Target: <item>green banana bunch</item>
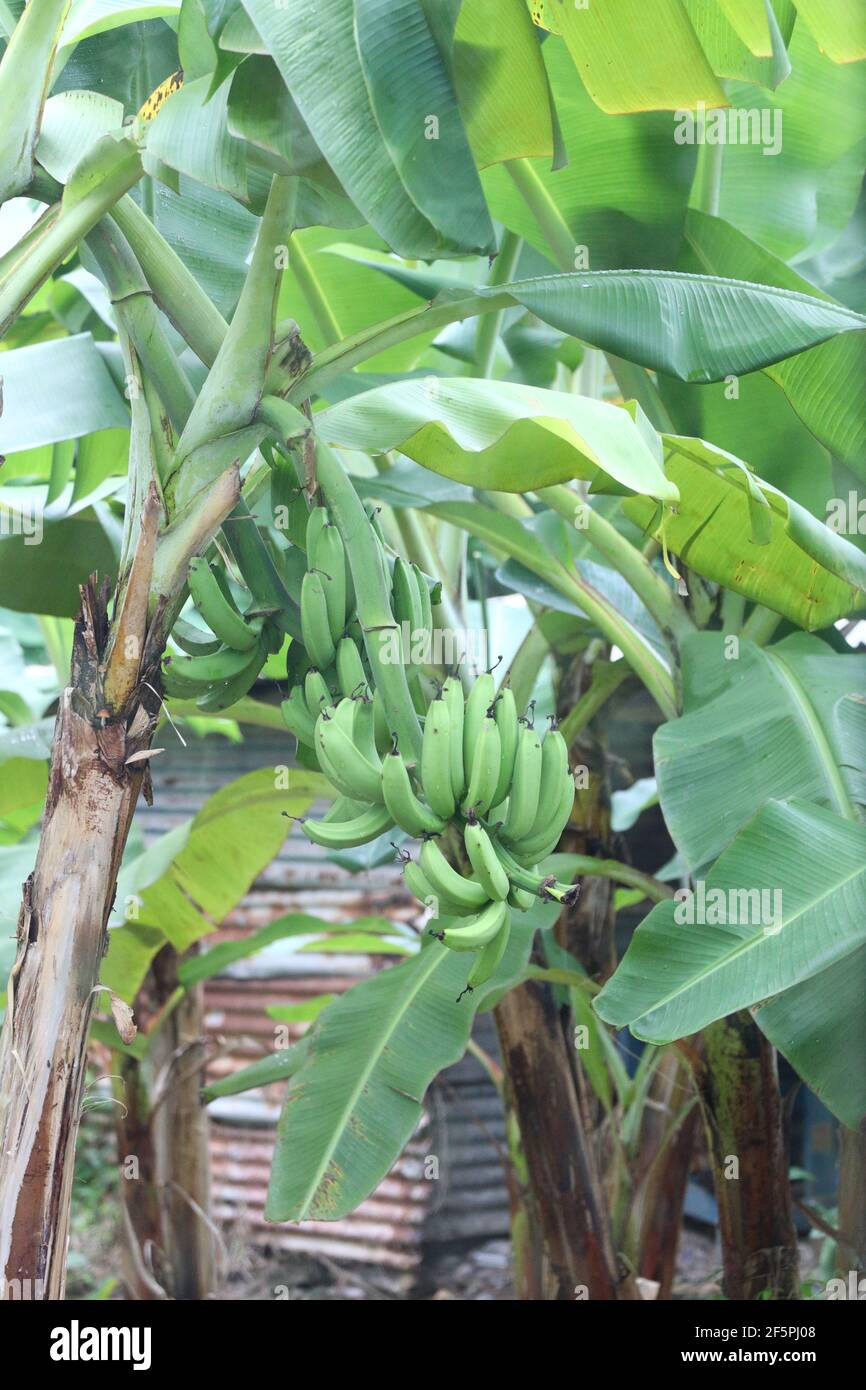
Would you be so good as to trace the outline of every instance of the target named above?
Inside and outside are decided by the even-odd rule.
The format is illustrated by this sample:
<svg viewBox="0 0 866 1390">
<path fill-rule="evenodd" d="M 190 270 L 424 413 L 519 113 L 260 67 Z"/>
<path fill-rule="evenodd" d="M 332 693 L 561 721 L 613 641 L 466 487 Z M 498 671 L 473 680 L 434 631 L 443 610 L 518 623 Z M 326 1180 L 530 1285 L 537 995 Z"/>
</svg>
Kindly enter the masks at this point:
<svg viewBox="0 0 866 1390">
<path fill-rule="evenodd" d="M 572 812 L 574 792 L 565 741 L 554 727 L 543 738 L 529 717 L 519 717 L 514 695 L 507 683 L 498 692 L 491 671 L 477 677 L 465 698 L 460 678 L 452 674 L 429 701 L 417 660 L 407 679 L 422 726 L 420 757 L 406 759 L 390 729 L 375 664 L 371 667 L 356 614 L 343 538 L 321 506 L 310 513 L 306 525 L 306 569 L 301 585 L 300 611 L 306 666 L 296 656 L 288 662 L 290 693 L 282 708 L 286 724 L 336 788 L 338 798 L 325 818 L 301 822 L 306 837 L 327 849 L 344 849 L 368 842 L 396 827 L 423 842 L 417 860 L 403 854 L 405 884 L 443 927 L 437 934 L 447 949 L 476 953 L 467 988 L 477 988 L 494 974 L 508 945 L 512 910 L 527 911 L 541 898 L 570 904 L 578 890 L 538 871 L 537 865 L 553 850 Z M 366 511 L 378 535 L 383 571 L 391 574 L 392 614 L 403 638 L 406 623 L 410 641 L 409 659 L 417 655 L 417 634 L 433 633 L 430 586 L 421 571 L 387 549 L 372 508 Z M 456 831 L 469 866 L 463 873 L 448 860 L 441 835 L 453 846 Z M 224 633 L 230 620 L 220 613 Z"/>
</svg>

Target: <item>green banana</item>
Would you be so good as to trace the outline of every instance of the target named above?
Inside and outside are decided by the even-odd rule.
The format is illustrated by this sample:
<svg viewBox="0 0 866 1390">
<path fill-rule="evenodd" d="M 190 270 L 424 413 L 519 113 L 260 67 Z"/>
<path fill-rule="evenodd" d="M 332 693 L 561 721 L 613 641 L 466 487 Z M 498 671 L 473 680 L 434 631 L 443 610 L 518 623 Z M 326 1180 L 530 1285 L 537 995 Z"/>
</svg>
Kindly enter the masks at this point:
<svg viewBox="0 0 866 1390">
<path fill-rule="evenodd" d="M 375 719 L 373 703 L 369 697 L 363 695 L 355 698 L 354 741 L 356 746 L 363 755 L 376 769 L 381 769 L 382 763 L 380 754 L 376 743 Z"/>
<path fill-rule="evenodd" d="M 204 713 L 216 713 L 227 709 L 246 695 L 256 680 L 266 656 L 265 642 L 261 641 L 252 653 L 244 653 L 247 664 L 239 671 L 225 680 L 216 682 L 197 698 L 197 705 Z"/>
<path fill-rule="evenodd" d="M 421 780 L 424 791 L 432 809 L 446 820 L 452 817 L 456 808 L 452 783 L 450 743 L 451 730 L 449 706 L 443 698 L 437 698 L 428 707 L 423 734 L 421 762 Z"/>
<path fill-rule="evenodd" d="M 315 722 L 324 707 L 332 703 L 332 694 L 321 672 L 315 667 L 310 667 L 304 679 L 304 691 L 305 701 L 308 712 Z"/>
<path fill-rule="evenodd" d="M 438 916 L 438 900 L 437 895 L 425 877 L 418 864 L 410 859 L 404 863 L 403 870 L 404 880 L 408 888 L 424 907 L 429 907 L 431 903 L 436 904 L 434 915 Z"/>
<path fill-rule="evenodd" d="M 392 737 L 383 698 L 380 690 L 376 688 L 373 693 L 373 709 L 376 747 L 380 753 L 384 755 L 391 745 Z"/>
<path fill-rule="evenodd" d="M 336 666 L 339 685 L 344 696 L 357 696 L 368 692 L 368 683 L 358 647 L 351 637 L 345 636 L 338 641 L 336 649 Z"/>
<path fill-rule="evenodd" d="M 521 911 L 525 912 L 530 910 L 536 902 L 535 896 L 523 889 L 517 887 L 512 883 L 507 898 L 509 905 Z"/>
<path fill-rule="evenodd" d="M 425 642 L 425 659 L 423 664 L 431 665 L 433 661 L 433 623 L 432 604 L 429 590 L 425 576 L 418 566 L 413 563 L 411 568 L 418 594 L 420 613 L 420 623 L 427 636 Z"/>
<path fill-rule="evenodd" d="M 414 793 L 405 762 L 396 749 L 385 756 L 382 767 L 382 793 L 387 807 L 395 822 L 409 835 L 416 838 L 423 835 L 440 833 L 444 828 L 446 822 L 425 805 Z"/>
<path fill-rule="evenodd" d="M 435 891 L 455 903 L 477 912 L 489 899 L 483 887 L 474 880 L 465 878 L 450 865 L 437 845 L 431 840 L 427 840 L 423 845 L 419 858 L 420 867 Z"/>
<path fill-rule="evenodd" d="M 301 593 L 301 617 L 302 639 L 313 663 L 321 669 L 327 669 L 335 660 L 336 651 L 330 628 L 327 605 L 322 578 L 314 571 L 308 571 L 303 578 Z"/>
<path fill-rule="evenodd" d="M 311 748 L 314 744 L 315 722 L 308 710 L 301 686 L 294 686 L 291 691 L 288 698 L 281 703 L 281 712 L 286 725 L 299 741 Z"/>
<path fill-rule="evenodd" d="M 279 574 L 263 537 L 245 501 L 241 499 L 223 525 L 223 530 L 244 580 L 258 605 L 274 610 L 273 620 L 280 629 L 294 638 L 302 639 L 302 627 L 298 606 L 288 591 Z"/>
<path fill-rule="evenodd" d="M 499 778 L 491 805 L 498 806 L 507 796 L 512 779 L 520 726 L 519 727 L 516 702 L 510 686 L 505 685 L 500 691 L 495 702 L 494 717 L 500 735 L 501 757 Z"/>
<path fill-rule="evenodd" d="M 577 901 L 580 890 L 579 885 L 561 883 L 552 876 L 543 876 L 537 872 L 523 866 L 514 858 L 504 846 L 499 846 L 500 859 L 513 885 L 548 901 L 556 901 L 568 906 Z"/>
<path fill-rule="evenodd" d="M 188 578 L 191 595 L 200 614 L 217 637 L 227 646 L 239 652 L 248 652 L 257 644 L 262 624 L 260 620 L 257 626 L 247 621 L 226 595 L 205 556 L 196 556 L 190 561 Z"/>
<path fill-rule="evenodd" d="M 224 647 L 216 653 L 209 655 L 171 657 L 169 669 L 173 675 L 185 680 L 207 686 L 229 680 L 245 671 L 250 663 L 250 653 Z M 264 647 L 260 639 L 256 648 L 256 653 Z"/>
<path fill-rule="evenodd" d="M 174 666 L 175 657 L 169 657 L 166 664 L 161 669 L 161 683 L 164 694 L 170 698 L 182 700 L 195 700 L 209 688 L 210 683 L 197 679 L 191 680 L 176 672 Z"/>
<path fill-rule="evenodd" d="M 355 733 L 356 717 L 358 705 L 351 697 L 345 697 L 339 700 L 333 708 L 333 717 L 340 728 L 346 733 L 353 743 L 356 743 Z"/>
<path fill-rule="evenodd" d="M 335 718 L 329 718 L 325 711 L 317 720 L 315 734 L 315 747 L 318 755 L 327 763 L 326 774 L 336 787 L 346 795 L 371 803 L 379 804 L 383 801 L 382 784 L 382 774 L 356 747 L 351 737 Z"/>
<path fill-rule="evenodd" d="M 477 915 L 458 926 L 446 928 L 440 937 L 447 948 L 458 951 L 476 951 L 482 949 L 497 936 L 509 919 L 509 910 L 506 902 L 493 902 L 488 904 Z"/>
<path fill-rule="evenodd" d="M 346 559 L 344 545 L 339 532 L 335 526 L 328 524 L 321 531 L 316 541 L 311 565 L 319 572 L 322 579 L 330 633 L 333 643 L 338 643 L 344 632 L 347 618 L 346 569 Z"/>
<path fill-rule="evenodd" d="M 542 764 L 541 790 L 538 800 L 538 815 L 530 833 L 513 847 L 517 858 L 536 864 L 555 850 L 570 819 L 574 806 L 574 782 L 569 769 L 566 756 L 566 766 L 563 771 L 558 755 L 555 765 L 546 778 Z M 545 737 L 545 746 L 550 735 Z"/>
<path fill-rule="evenodd" d="M 470 992 L 487 982 L 495 972 L 503 957 L 509 941 L 511 922 L 509 914 L 497 933 L 481 951 L 468 977 L 467 988 Z"/>
<path fill-rule="evenodd" d="M 542 760 L 542 744 L 533 726 L 524 725 L 520 730 L 506 818 L 501 833 L 501 838 L 510 844 L 517 843 L 530 833 L 538 813 Z"/>
<path fill-rule="evenodd" d="M 305 546 L 308 562 L 308 568 L 316 564 L 313 558 L 319 536 L 329 523 L 329 517 L 326 507 L 314 507 L 309 513 L 306 525 Z"/>
<path fill-rule="evenodd" d="M 464 771 L 472 768 L 474 755 L 480 732 L 482 723 L 494 698 L 495 690 L 495 682 L 491 673 L 485 672 L 476 679 L 466 701 L 463 728 L 463 755 Z"/>
<path fill-rule="evenodd" d="M 501 901 L 507 898 L 510 888 L 509 878 L 484 827 L 475 818 L 474 813 L 470 813 L 464 832 L 464 842 L 468 857 L 476 877 L 490 899 Z"/>
<path fill-rule="evenodd" d="M 301 825 L 302 832 L 312 842 L 330 849 L 346 849 L 367 843 L 393 827 L 394 823 L 385 806 L 372 806 L 353 818 L 344 821 L 302 820 Z"/>
<path fill-rule="evenodd" d="M 498 784 L 501 760 L 501 745 L 498 727 L 492 717 L 485 716 L 481 722 L 471 762 L 471 774 L 465 795 L 461 804 L 464 813 L 475 812 L 481 816 L 489 810 Z"/>
<path fill-rule="evenodd" d="M 452 787 L 455 801 L 462 800 L 465 789 L 463 742 L 464 724 L 464 699 L 462 685 L 458 677 L 455 675 L 447 677 L 442 687 L 442 697 L 448 707 L 450 723 L 450 760 Z"/>
<path fill-rule="evenodd" d="M 171 632 L 172 639 L 186 654 L 194 656 L 215 654 L 223 644 L 215 637 L 182 618 L 177 618 L 174 623 Z"/>
</svg>

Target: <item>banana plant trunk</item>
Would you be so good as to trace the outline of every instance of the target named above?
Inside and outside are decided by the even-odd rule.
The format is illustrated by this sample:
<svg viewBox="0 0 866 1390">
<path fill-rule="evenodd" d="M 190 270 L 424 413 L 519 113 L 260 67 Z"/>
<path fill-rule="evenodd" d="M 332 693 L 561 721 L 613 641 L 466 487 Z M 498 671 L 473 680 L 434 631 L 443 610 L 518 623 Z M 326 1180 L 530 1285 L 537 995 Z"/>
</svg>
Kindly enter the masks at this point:
<svg viewBox="0 0 866 1390">
<path fill-rule="evenodd" d="M 532 1198 L 531 1213 L 538 1225 L 544 1257 L 543 1300 L 561 1301 L 587 1298 L 608 1301 L 634 1297 L 632 1281 L 620 1273 L 611 1238 L 608 1215 L 597 1165 L 578 1099 L 578 1089 L 567 1037 L 548 987 L 530 981 L 505 996 L 495 1010 L 508 1100 L 516 1115 Z"/>
<path fill-rule="evenodd" d="M 63 1297 L 71 1188 L 85 1072 L 87 1036 L 120 862 L 148 762 L 127 759 L 149 747 L 154 722 L 152 709 L 137 695 L 125 705 L 122 718 L 110 715 L 100 701 L 108 632 L 106 586 L 97 593 L 93 581 L 82 590 L 83 610 L 76 626 L 70 686 L 62 693 L 56 720 L 44 821 L 35 867 L 25 884 L 17 931 L 17 954 L 7 990 L 7 1008 L 0 1046 L 0 1272 L 4 1297 L 16 1297 L 23 1287 L 32 1298 L 59 1299 Z"/>
<path fill-rule="evenodd" d="M 710 1025 L 703 1033 L 704 1054 L 696 1072 L 709 1149 L 713 1167 L 723 1261 L 723 1290 L 726 1298 L 739 1301 L 770 1297 L 790 1301 L 799 1298 L 799 1255 L 794 1225 L 775 1051 L 746 1012 L 737 1013 Z"/>
<path fill-rule="evenodd" d="M 838 1225 L 840 1233 L 837 1258 L 840 1272 L 846 1277 L 853 1270 L 859 1278 L 866 1276 L 866 1120 L 856 1130 L 840 1125 L 840 1160 Z"/>
<path fill-rule="evenodd" d="M 215 1229 L 210 1213 L 210 1176 L 208 1118 L 201 1095 L 204 1082 L 205 1050 L 202 984 L 184 990 L 154 1039 L 152 1061 L 155 1092 L 151 1117 L 151 1133 L 160 1206 L 163 1247 L 170 1295 L 180 1301 L 200 1301 L 212 1296 L 215 1283 Z M 153 972 L 158 1000 L 167 1005 L 177 991 L 179 957 L 172 947 L 165 947 L 154 960 Z"/>
</svg>

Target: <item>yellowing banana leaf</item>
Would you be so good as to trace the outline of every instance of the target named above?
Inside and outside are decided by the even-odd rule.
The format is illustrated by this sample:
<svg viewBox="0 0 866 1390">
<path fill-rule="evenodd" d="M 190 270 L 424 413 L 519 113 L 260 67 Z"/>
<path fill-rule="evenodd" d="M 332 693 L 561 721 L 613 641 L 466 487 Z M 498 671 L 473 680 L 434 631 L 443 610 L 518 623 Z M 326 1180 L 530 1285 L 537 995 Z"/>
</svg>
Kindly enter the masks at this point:
<svg viewBox="0 0 866 1390">
<path fill-rule="evenodd" d="M 245 145 L 230 134 L 228 124 L 229 85 L 225 84 L 209 98 L 210 79 L 203 77 L 185 84 L 165 102 L 147 129 L 147 149 L 149 156 L 209 187 L 227 192 L 243 203 L 248 200 Z"/>
<path fill-rule="evenodd" d="M 866 745 L 847 719 L 848 698 L 866 689 L 866 656 L 853 653 L 841 656 L 820 639 L 797 633 L 764 649 L 743 638 L 734 649 L 722 633 L 696 633 L 686 638 L 681 649 L 684 680 L 682 716 L 659 727 L 654 737 L 654 752 L 660 799 L 668 830 L 692 871 L 713 861 L 768 798 L 801 797 L 833 808 L 839 815 L 855 816 L 857 803 L 866 804 L 862 777 L 866 768 Z"/>
<path fill-rule="evenodd" d="M 580 81 L 576 81 L 573 64 L 562 41 L 545 41 L 540 51 L 559 122 L 567 166 L 552 168 L 549 159 L 532 158 L 532 170 L 572 233 L 576 252 L 592 270 L 627 267 L 672 267 L 681 234 L 695 162 L 695 148 L 676 143 L 672 137 L 673 118 L 668 112 L 642 112 L 610 119 L 595 104 Z M 550 259 L 550 245 L 505 167 L 484 168 L 483 181 L 492 215 Z M 522 130 L 525 117 L 509 116 L 505 131 Z M 499 26 L 485 25 L 489 43 L 495 43 Z M 470 110 L 463 113 L 472 131 Z M 537 42 L 529 50 L 538 54 Z"/>
<path fill-rule="evenodd" d="M 808 631 L 815 631 L 866 605 L 866 556 L 848 540 L 831 530 L 790 498 L 756 477 L 746 463 L 702 440 L 663 434 L 666 476 L 679 488 L 680 501 L 662 523 L 668 548 L 699 573 L 781 614 Z M 655 534 L 661 519 L 646 498 L 626 498 L 622 508 L 630 518 Z"/>
<path fill-rule="evenodd" d="M 754 55 L 761 57 L 769 57 L 772 51 L 770 29 L 768 21 L 767 7 L 763 0 L 717 0 L 718 7 L 724 14 L 740 38 Z"/>
<path fill-rule="evenodd" d="M 794 0 L 800 21 L 810 30 L 820 50 L 836 63 L 849 63 L 866 58 L 866 10 L 859 0 Z"/>
<path fill-rule="evenodd" d="M 536 42 L 524 0 L 497 0 L 496 22 L 491 24 L 488 0 L 462 0 L 455 33 L 454 66 L 461 111 L 478 168 L 483 169 L 510 159 L 554 155 L 557 139 L 556 112 L 545 69 L 541 46 Z"/>
<path fill-rule="evenodd" d="M 699 101 L 709 108 L 726 107 L 727 99 L 707 60 L 681 0 L 592 0 L 586 5 L 559 4 L 555 8 L 557 26 L 583 82 L 595 102 L 605 112 L 613 114 L 650 110 L 694 109 Z"/>
<path fill-rule="evenodd" d="M 690 18 L 707 59 L 717 76 L 751 83 L 774 90 L 790 75 L 791 65 L 788 58 L 786 40 L 772 6 L 760 0 L 697 0 L 686 0 Z"/>
<path fill-rule="evenodd" d="M 721 1016 L 769 999 L 770 1014 L 786 990 L 798 985 L 802 995 L 821 1003 L 824 1019 L 831 1005 L 841 1028 L 838 994 L 830 992 L 847 960 L 850 969 L 861 959 L 866 938 L 866 827 L 799 800 L 786 803 L 771 801 L 745 827 L 702 882 L 698 881 L 692 901 L 659 903 L 641 923 L 618 970 L 593 1003 L 601 1019 L 617 1027 L 629 1026 L 635 1035 L 652 1042 L 665 1042 L 692 1034 Z M 787 1047 L 809 1044 L 820 1092 L 823 1067 L 837 1068 L 832 1049 L 819 1058 L 808 1014 L 797 1023 L 788 1011 Z M 859 1028 L 849 1014 L 845 1023 L 849 1033 Z M 850 1070 L 858 1071 L 854 1055 L 847 1056 Z M 863 1017 L 861 994 L 854 1017 Z"/>
<path fill-rule="evenodd" d="M 109 953 L 103 968 L 103 982 L 131 1002 L 155 951 L 167 939 L 180 952 L 213 929 L 250 888 L 257 874 L 275 857 L 291 825 L 282 812 L 300 816 L 328 787 L 318 774 L 293 770 L 290 789 L 276 788 L 274 769 L 266 768 L 247 774 L 217 791 L 193 819 L 169 832 L 120 871 Z"/>
<path fill-rule="evenodd" d="M 329 443 L 363 451 L 384 452 L 396 449 L 439 474 L 481 489 L 521 493 L 578 477 L 592 482 L 596 491 L 629 489 L 666 501 L 676 501 L 677 489 L 664 475 L 659 461 L 630 415 L 617 407 L 587 398 L 513 383 L 457 378 L 432 377 L 384 385 L 344 401 L 317 415 L 317 428 Z"/>
</svg>

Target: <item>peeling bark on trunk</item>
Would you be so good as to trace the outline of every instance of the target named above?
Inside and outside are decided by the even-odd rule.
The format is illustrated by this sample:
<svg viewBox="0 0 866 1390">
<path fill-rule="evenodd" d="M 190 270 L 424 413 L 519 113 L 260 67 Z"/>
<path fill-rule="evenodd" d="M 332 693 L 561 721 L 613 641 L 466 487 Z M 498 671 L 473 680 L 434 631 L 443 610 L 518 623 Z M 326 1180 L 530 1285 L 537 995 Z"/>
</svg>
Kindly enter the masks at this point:
<svg viewBox="0 0 866 1390">
<path fill-rule="evenodd" d="M 0 1043 L 0 1271 L 7 1282 L 31 1278 L 50 1300 L 63 1296 L 74 1151 L 80 1117 L 88 1029 L 100 964 L 107 945 L 107 926 L 120 860 L 144 774 L 125 770 L 107 750 L 107 735 L 119 726 L 94 725 L 75 710 L 73 689 L 63 693 L 56 725 L 46 814 L 35 870 L 26 883 L 18 927 L 18 953 L 9 984 L 7 1014 Z"/>
<path fill-rule="evenodd" d="M 591 1300 L 633 1299 L 632 1279 L 621 1277 L 611 1239 L 607 1211 L 595 1160 L 579 1107 L 573 1061 L 554 1002 L 545 986 L 530 982 L 507 994 L 495 1010 L 509 1099 L 517 1116 L 532 1196 L 532 1207 L 543 1241 L 545 1264 L 543 1298 L 547 1300 L 575 1300 L 584 1286 Z"/>
<path fill-rule="evenodd" d="M 705 1060 L 697 1068 L 698 1085 L 714 1172 L 724 1270 L 723 1291 L 728 1300 L 754 1300 L 770 1291 L 776 1299 L 793 1300 L 799 1298 L 799 1259 L 792 1209 L 775 1051 L 747 1013 L 739 1013 L 714 1023 L 704 1030 Z"/>
<path fill-rule="evenodd" d="M 34 1297 L 56 1299 L 63 1296 L 71 1187 L 85 1070 L 87 1035 L 120 863 L 140 789 L 149 794 L 149 778 L 140 755 L 151 743 L 157 698 L 146 688 L 157 680 L 158 651 L 139 638 L 137 662 L 142 685 L 133 687 L 119 710 L 108 709 L 104 702 L 105 659 L 109 635 L 107 585 L 97 591 L 94 578 L 82 590 L 82 613 L 76 625 L 70 685 L 61 696 L 55 727 L 46 807 L 35 869 L 26 884 L 18 926 L 18 949 L 7 991 L 7 1010 L 0 1042 L 0 1273 L 3 1297 L 15 1296 L 19 1281 L 28 1280 Z M 156 622 L 147 641 L 158 644 Z"/>
</svg>

